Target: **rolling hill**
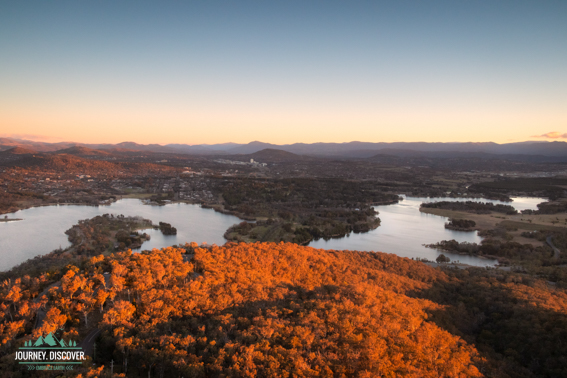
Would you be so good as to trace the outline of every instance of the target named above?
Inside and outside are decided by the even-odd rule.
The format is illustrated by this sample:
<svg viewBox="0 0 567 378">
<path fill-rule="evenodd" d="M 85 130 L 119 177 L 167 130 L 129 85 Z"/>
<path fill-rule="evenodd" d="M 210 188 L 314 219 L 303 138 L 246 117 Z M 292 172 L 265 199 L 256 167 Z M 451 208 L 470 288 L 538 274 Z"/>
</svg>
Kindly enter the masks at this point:
<svg viewBox="0 0 567 378">
<path fill-rule="evenodd" d="M 251 154 L 243 155 L 237 155 L 233 157 L 239 160 L 243 160 L 248 161 L 249 159 L 253 159 L 258 162 L 275 163 L 283 162 L 300 161 L 311 161 L 317 159 L 312 157 L 307 156 L 299 155 L 292 153 L 279 149 L 271 148 L 267 148 Z"/>
<path fill-rule="evenodd" d="M 112 359 L 115 373 L 131 376 L 256 377 L 336 377 L 482 377 L 558 377 L 567 374 L 566 354 L 567 298 L 565 291 L 511 272 L 481 269 L 433 269 L 420 262 L 385 253 L 321 250 L 290 243 L 262 243 L 201 246 L 193 243 L 135 254 L 130 251 L 85 258 L 79 267 L 68 265 L 62 270 L 41 276 L 42 285 L 26 276 L 0 287 L 0 297 L 15 308 L 38 308 L 35 297 L 54 280 L 60 280 L 60 289 L 51 292 L 43 304 L 47 313 L 42 325 L 33 331 L 35 337 L 65 328 L 68 336 L 80 340 L 91 330 L 101 330 L 95 362 L 76 367 L 76 373 L 104 376 Z M 0 320 L 1 353 L 9 354 L 30 337 L 13 331 L 17 327 L 32 330 L 33 318 L 20 311 Z M 0 360 L 0 377 L 19 368 L 13 357 Z M 110 280 L 102 276 L 102 271 L 109 271 Z"/>
<path fill-rule="evenodd" d="M 30 149 L 22 147 L 14 147 L 4 151 L 0 151 L 0 154 L 7 155 L 20 155 L 31 154 L 35 154 L 38 152 L 37 151 Z"/>
<path fill-rule="evenodd" d="M 6 150 L 15 147 L 30 149 L 41 152 L 62 150 L 79 146 L 96 150 L 118 150 L 203 155 L 250 155 L 266 149 L 281 150 L 298 155 L 349 158 L 368 158 L 378 154 L 393 154 L 399 156 L 413 156 L 419 153 L 432 157 L 480 157 L 493 155 L 497 158 L 505 158 L 515 160 L 525 160 L 521 155 L 539 161 L 567 161 L 567 143 L 558 141 L 550 142 L 528 142 L 500 144 L 490 142 L 482 143 L 437 143 L 415 142 L 376 143 L 366 142 L 331 143 L 299 143 L 283 145 L 278 145 L 256 141 L 245 144 L 228 143 L 207 145 L 168 144 L 168 145 L 150 144 L 146 145 L 133 142 L 124 142 L 116 144 L 81 144 L 68 142 L 58 143 L 48 143 L 18 140 L 7 138 L 0 138 L 0 150 Z"/>
<path fill-rule="evenodd" d="M 100 150 L 92 149 L 87 147 L 79 146 L 75 146 L 60 150 L 54 151 L 55 154 L 66 154 L 80 156 L 108 156 L 112 154 L 108 152 Z"/>
</svg>

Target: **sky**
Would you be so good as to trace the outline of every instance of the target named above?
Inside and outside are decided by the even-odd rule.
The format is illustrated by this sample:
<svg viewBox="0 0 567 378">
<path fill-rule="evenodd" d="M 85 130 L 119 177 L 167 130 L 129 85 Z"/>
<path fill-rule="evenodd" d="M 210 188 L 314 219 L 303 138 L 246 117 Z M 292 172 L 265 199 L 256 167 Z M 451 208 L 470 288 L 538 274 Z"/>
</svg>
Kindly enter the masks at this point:
<svg viewBox="0 0 567 378">
<path fill-rule="evenodd" d="M 70 141 L 86 143 L 115 143 L 119 142 L 208 144 L 232 142 L 245 143 L 257 140 L 276 144 L 361 141 L 370 142 L 513 142 L 529 140 L 567 140 L 567 1 L 478 0 L 442 1 L 291 1 L 75 1 L 0 1 L 0 135 L 47 141 Z"/>
</svg>

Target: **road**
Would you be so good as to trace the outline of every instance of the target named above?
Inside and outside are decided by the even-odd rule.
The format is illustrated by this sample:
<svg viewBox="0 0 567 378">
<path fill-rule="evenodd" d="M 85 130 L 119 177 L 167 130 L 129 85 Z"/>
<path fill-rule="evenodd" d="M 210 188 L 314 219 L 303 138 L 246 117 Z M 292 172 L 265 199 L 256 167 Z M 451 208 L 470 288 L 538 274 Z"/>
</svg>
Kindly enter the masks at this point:
<svg viewBox="0 0 567 378">
<path fill-rule="evenodd" d="M 41 327 L 47 313 L 47 309 L 41 308 L 37 310 L 36 317 L 36 321 L 34 327 L 34 329 Z M 47 295 L 49 291 L 52 287 L 58 287 L 61 285 L 61 281 L 57 281 L 46 288 L 35 298 L 34 297 L 34 302 L 38 302 L 43 296 L 47 296 Z"/>
<path fill-rule="evenodd" d="M 560 251 L 557 247 L 556 248 L 552 241 L 552 236 L 548 236 L 546 239 L 547 244 L 553 249 L 554 253 L 554 257 L 555 259 L 559 259 Z"/>
<path fill-rule="evenodd" d="M 87 334 L 83 340 L 78 346 L 82 347 L 86 355 L 92 356 L 93 351 L 94 343 L 101 331 L 97 328 L 94 328 Z M 34 329 L 41 327 L 45 318 L 47 313 L 47 309 L 40 308 L 37 312 L 35 326 L 34 324 Z M 61 281 L 57 281 L 49 286 L 33 300 L 36 302 L 39 301 L 42 296 L 47 295 L 51 288 L 61 286 Z M 109 285 L 110 273 L 106 272 L 102 274 L 105 280 L 105 285 Z"/>
<path fill-rule="evenodd" d="M 97 328 L 93 328 L 87 335 L 80 344 L 80 346 L 85 354 L 92 357 L 93 355 L 94 348 L 94 344 L 97 338 L 101 331 L 101 330 Z"/>
</svg>

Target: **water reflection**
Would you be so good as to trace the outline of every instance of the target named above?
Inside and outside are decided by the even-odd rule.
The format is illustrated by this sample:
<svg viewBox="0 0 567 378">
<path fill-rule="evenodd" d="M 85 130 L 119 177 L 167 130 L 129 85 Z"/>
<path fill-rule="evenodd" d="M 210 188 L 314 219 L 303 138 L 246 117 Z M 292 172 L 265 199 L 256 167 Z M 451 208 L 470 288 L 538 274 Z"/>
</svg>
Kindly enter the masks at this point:
<svg viewBox="0 0 567 378">
<path fill-rule="evenodd" d="M 221 245 L 226 241 L 223 236 L 224 232 L 232 225 L 241 221 L 237 217 L 221 214 L 209 209 L 203 209 L 199 205 L 181 204 L 171 204 L 164 206 L 149 206 L 136 199 L 122 199 L 108 206 L 93 207 L 89 206 L 48 206 L 28 209 L 9 214 L 9 218 L 20 218 L 24 220 L 16 222 L 0 223 L 0 270 L 6 270 L 26 260 L 51 251 L 60 247 L 64 248 L 71 246 L 64 232 L 80 220 L 90 218 L 107 213 L 117 215 L 122 214 L 126 216 L 140 216 L 152 220 L 156 225 L 160 220 L 170 223 L 179 230 L 176 236 L 163 236 L 159 230 L 145 230 L 151 236 L 151 240 L 144 243 L 142 249 L 158 248 L 193 241 L 200 243 L 204 242 Z"/>
<path fill-rule="evenodd" d="M 443 227 L 448 218 L 419 212 L 419 205 L 424 202 L 449 201 L 464 201 L 491 202 L 512 205 L 518 210 L 531 209 L 537 209 L 537 204 L 547 200 L 540 198 L 516 197 L 512 203 L 482 199 L 429 198 L 411 197 L 403 196 L 404 200 L 397 204 L 375 207 L 381 220 L 381 225 L 376 229 L 364 234 L 352 234 L 348 237 L 326 241 L 322 239 L 313 242 L 308 245 L 316 248 L 342 250 L 346 249 L 364 251 L 378 251 L 395 254 L 404 257 L 435 260 L 440 252 L 434 249 L 426 248 L 422 244 L 431 244 L 444 240 L 454 239 L 460 242 L 472 242 L 479 243 L 483 239 L 475 232 L 467 232 L 448 230 Z M 478 266 L 494 266 L 498 261 L 464 255 L 443 253 L 452 260 L 458 260 L 462 263 Z"/>
<path fill-rule="evenodd" d="M 222 235 L 232 225 L 241 221 L 237 217 L 221 214 L 209 209 L 203 209 L 199 205 L 179 204 L 171 204 L 164 206 L 149 206 L 136 199 L 124 199 L 107 206 L 94 207 L 88 206 L 49 206 L 28 209 L 9 214 L 9 218 L 23 218 L 17 222 L 0 223 L 0 270 L 6 270 L 26 260 L 51 251 L 60 247 L 65 248 L 70 245 L 64 232 L 79 221 L 107 213 L 116 215 L 139 216 L 152 220 L 156 224 L 161 220 L 173 225 L 179 232 L 174 236 L 166 236 L 157 230 L 145 230 L 152 238 L 141 246 L 142 250 L 169 246 L 193 241 L 197 242 L 222 245 L 226 241 Z M 353 234 L 346 238 L 314 241 L 309 245 L 317 248 L 388 252 L 407 257 L 435 259 L 439 253 L 435 250 L 426 248 L 421 245 L 451 239 L 461 241 L 480 242 L 481 238 L 474 232 L 461 232 L 444 229 L 447 218 L 419 212 L 419 205 L 425 201 L 456 200 L 451 198 L 415 198 L 409 197 L 397 204 L 377 207 L 382 222 L 380 228 L 364 234 Z M 535 209 L 537 204 L 546 200 L 544 198 L 514 198 L 513 204 L 518 210 Z M 466 256 L 447 254 L 451 259 L 478 266 L 493 265 L 495 261 Z M 497 201 L 490 201 L 496 203 L 504 203 Z"/>
</svg>

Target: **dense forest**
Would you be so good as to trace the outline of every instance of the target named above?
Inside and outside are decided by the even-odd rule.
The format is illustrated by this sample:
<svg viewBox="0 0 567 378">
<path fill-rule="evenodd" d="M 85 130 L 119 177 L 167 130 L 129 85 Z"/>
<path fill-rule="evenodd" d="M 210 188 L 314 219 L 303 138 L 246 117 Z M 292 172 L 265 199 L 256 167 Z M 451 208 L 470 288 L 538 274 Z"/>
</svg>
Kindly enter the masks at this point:
<svg viewBox="0 0 567 378">
<path fill-rule="evenodd" d="M 544 202 L 537 205 L 538 210 L 523 210 L 522 213 L 525 214 L 550 214 L 567 213 L 567 202 Z"/>
<path fill-rule="evenodd" d="M 340 179 L 326 179 L 294 178 L 277 180 L 259 179 L 235 179 L 218 181 L 214 186 L 216 191 L 223 199 L 224 211 L 246 219 L 268 218 L 267 221 L 238 225 L 227 231 L 225 237 L 230 240 L 239 241 L 288 241 L 304 244 L 314 239 L 346 236 L 352 232 L 366 232 L 379 226 L 379 220 L 372 205 L 394 203 L 398 201 L 398 196 L 387 192 L 373 181 L 357 182 Z"/>
<path fill-rule="evenodd" d="M 470 192 L 477 193 L 495 193 L 509 195 L 514 193 L 523 195 L 527 195 L 539 197 L 547 197 L 552 200 L 565 197 L 565 191 L 564 186 L 567 185 L 567 179 L 555 177 L 537 177 L 533 178 L 522 177 L 524 178 L 506 179 L 501 179 L 494 181 L 475 183 L 468 188 Z"/>
<path fill-rule="evenodd" d="M 426 202 L 421 204 L 421 207 L 426 208 L 432 208 L 456 211 L 461 211 L 479 214 L 488 214 L 492 212 L 496 212 L 511 215 L 518 213 L 513 206 L 507 205 L 480 202 L 468 201 L 440 201 L 438 202 Z"/>
<path fill-rule="evenodd" d="M 289 243 L 228 244 L 224 246 L 198 246 L 194 244 L 134 254 L 128 251 L 82 259 L 78 265 L 68 265 L 59 271 L 32 277 L 25 275 L 4 280 L 0 286 L 0 377 L 32 376 L 17 365 L 13 355 L 17 347 L 39 335 L 58 330 L 60 336 L 81 343 L 87 333 L 99 329 L 96 357 L 62 376 L 110 376 L 110 360 L 115 373 L 123 376 L 176 377 L 301 377 L 368 377 L 385 376 L 444 377 L 487 376 L 500 377 L 567 376 L 567 296 L 565 292 L 532 277 L 486 269 L 446 270 L 433 269 L 420 262 L 383 253 L 320 250 Z M 41 311 L 45 315 L 42 321 L 36 321 Z"/>
<path fill-rule="evenodd" d="M 445 224 L 445 228 L 453 230 L 464 231 L 472 231 L 476 225 L 476 222 L 471 220 L 463 219 L 450 219 L 450 221 L 449 222 Z"/>
</svg>

